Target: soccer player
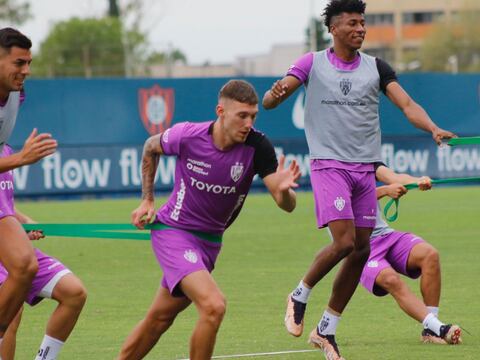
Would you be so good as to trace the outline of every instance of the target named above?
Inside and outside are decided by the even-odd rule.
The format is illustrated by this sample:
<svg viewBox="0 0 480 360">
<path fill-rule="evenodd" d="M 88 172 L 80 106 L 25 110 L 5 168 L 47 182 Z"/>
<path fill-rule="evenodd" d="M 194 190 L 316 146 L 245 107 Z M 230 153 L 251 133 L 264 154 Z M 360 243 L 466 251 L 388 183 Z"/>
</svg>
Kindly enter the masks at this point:
<svg viewBox="0 0 480 360">
<path fill-rule="evenodd" d="M 296 182 L 300 175 L 299 166 L 294 162 L 284 169 L 285 158 L 281 157 L 278 165 L 273 146 L 264 135 L 253 128 L 258 110 L 258 97 L 253 87 L 247 82 L 240 80 L 231 80 L 221 88 L 216 108 L 217 120 L 203 123 L 179 123 L 161 134 L 153 136 L 146 141 L 142 161 L 142 203 L 132 214 L 132 223 L 141 229 L 154 216 L 154 177 L 160 155 L 175 155 L 177 159 L 174 189 L 168 201 L 157 211 L 156 222 L 162 224 L 162 229 L 152 231 L 152 246 L 163 273 L 162 285 L 144 319 L 136 326 L 123 345 L 119 359 L 142 359 L 157 342 L 162 334 L 169 328 L 178 314 L 193 302 L 200 315 L 190 340 L 190 360 L 205 360 L 211 358 L 217 334 L 226 309 L 225 298 L 211 274 L 222 245 L 222 236 L 226 228 L 231 225 L 241 210 L 255 174 L 259 175 L 279 207 L 288 212 L 292 212 L 296 204 L 296 195 L 292 189 L 298 186 Z"/>
<path fill-rule="evenodd" d="M 39 266 L 27 295 L 21 302 L 25 301 L 33 307 L 45 298 L 51 298 L 59 303 L 49 319 L 44 337 L 35 360 L 53 360 L 57 359 L 58 354 L 74 327 L 86 300 L 86 291 L 81 281 L 59 261 L 35 249 L 34 253 Z M 13 217 L 20 223 L 34 223 L 32 219 L 15 209 L 14 202 L 14 181 L 12 171 L 0 173 L 0 204 L 1 217 Z M 13 360 L 16 346 L 16 333 L 20 322 L 22 310 L 19 310 L 15 318 L 9 325 L 5 333 L 3 342 L 0 348 L 0 356 L 2 360 Z M 0 263 L 0 290 L 4 286 L 8 277 L 8 270 Z M 37 240 L 44 237 L 42 231 L 30 231 L 27 236 L 23 230 L 24 235 L 31 240 Z M 11 155 L 12 149 L 6 144 L 1 153 L 2 158 Z"/>
<path fill-rule="evenodd" d="M 0 346 L 6 329 L 21 307 L 37 270 L 38 266 L 32 246 L 25 232 L 16 218 L 12 216 L 3 216 L 0 211 L 0 261 L 7 270 L 9 275 L 0 289 Z M 30 49 L 32 44 L 28 38 L 16 30 L 9 28 L 2 28 L 0 32 L 0 118 L 0 154 L 14 127 L 20 104 L 24 95 L 23 90 L 24 81 L 30 73 L 30 64 L 32 59 Z M 34 128 L 20 152 L 0 158 L 0 173 L 5 172 L 21 166 L 33 163 L 51 154 L 56 150 L 57 144 L 50 134 L 38 134 Z"/>
<path fill-rule="evenodd" d="M 461 340 L 461 331 L 460 326 L 442 323 L 438 318 L 441 284 L 440 264 L 438 252 L 435 248 L 418 236 L 412 233 L 396 231 L 388 226 L 382 217 L 380 206 L 378 206 L 376 224 L 370 239 L 371 254 L 362 272 L 360 282 L 368 291 L 377 296 L 392 295 L 402 310 L 409 316 L 423 324 L 422 341 L 426 343 L 445 344 L 459 344 Z M 381 163 L 375 163 L 376 178 L 387 185 L 376 187 L 377 199 L 387 196 L 396 199 L 404 195 L 407 191 L 404 185 L 417 182 L 420 190 L 429 190 L 432 185 L 429 177 L 413 177 L 407 174 L 398 174 Z M 400 274 L 415 279 L 421 275 L 420 285 L 423 301 L 416 297 L 401 278 Z"/>
<path fill-rule="evenodd" d="M 454 134 L 439 128 L 426 113 L 401 87 L 393 70 L 386 62 L 360 52 L 366 33 L 364 14 L 366 5 L 362 0 L 332 0 L 327 5 L 323 14 L 326 25 L 333 38 L 333 46 L 326 50 L 304 55 L 292 65 L 283 79 L 276 81 L 264 95 L 263 106 L 267 109 L 275 108 L 291 95 L 303 84 L 306 89 L 305 116 L 305 131 L 310 153 L 311 179 L 319 228 L 328 226 L 335 240 L 320 251 L 296 289 L 288 296 L 285 323 L 288 332 L 295 336 L 302 335 L 305 309 L 311 290 L 336 264 L 345 259 L 336 275 L 328 306 L 315 329 L 310 334 L 309 341 L 321 349 L 329 359 L 341 359 L 335 338 L 336 328 L 342 314 L 357 286 L 363 267 L 369 256 L 369 238 L 375 224 L 376 206 L 374 163 L 380 160 L 381 138 L 378 111 L 380 89 L 396 105 L 400 108 L 411 123 L 418 128 L 432 133 L 433 139 L 439 144 L 443 138 L 452 138 Z"/>
</svg>

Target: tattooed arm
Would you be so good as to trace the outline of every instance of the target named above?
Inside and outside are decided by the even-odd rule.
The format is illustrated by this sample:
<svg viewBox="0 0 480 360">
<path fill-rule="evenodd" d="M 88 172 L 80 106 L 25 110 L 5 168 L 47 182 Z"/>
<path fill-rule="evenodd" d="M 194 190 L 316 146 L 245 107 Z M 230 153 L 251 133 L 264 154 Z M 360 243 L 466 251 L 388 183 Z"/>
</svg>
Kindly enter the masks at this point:
<svg viewBox="0 0 480 360">
<path fill-rule="evenodd" d="M 160 142 L 161 134 L 157 134 L 147 139 L 144 146 L 142 158 L 142 201 L 138 208 L 133 211 L 131 215 L 131 221 L 138 228 L 143 229 L 145 224 L 149 223 L 153 217 L 155 212 L 154 199 L 154 180 L 160 156 L 164 153 Z"/>
<path fill-rule="evenodd" d="M 159 161 L 160 156 L 163 152 L 160 141 L 161 135 L 159 134 L 151 137 L 145 142 L 143 151 L 142 160 L 142 199 L 147 200 L 154 201 L 154 180 Z"/>
</svg>

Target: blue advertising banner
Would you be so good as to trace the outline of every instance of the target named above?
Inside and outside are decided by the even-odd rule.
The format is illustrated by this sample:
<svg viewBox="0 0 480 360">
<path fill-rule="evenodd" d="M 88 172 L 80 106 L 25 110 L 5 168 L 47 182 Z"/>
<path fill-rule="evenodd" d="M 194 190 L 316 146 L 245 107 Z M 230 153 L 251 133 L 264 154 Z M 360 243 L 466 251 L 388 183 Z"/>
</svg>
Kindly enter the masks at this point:
<svg viewBox="0 0 480 360">
<path fill-rule="evenodd" d="M 220 78 L 203 79 L 94 79 L 29 80 L 26 89 L 26 99 L 21 108 L 16 127 L 10 142 L 16 149 L 21 148 L 24 140 L 35 126 L 42 132 L 51 132 L 59 142 L 58 152 L 34 165 L 15 170 L 16 194 L 28 196 L 49 196 L 53 195 L 138 193 L 140 188 L 140 166 L 143 143 L 149 136 L 160 132 L 181 121 L 202 121 L 214 119 L 218 91 L 228 79 Z M 383 138 L 382 154 L 385 163 L 397 171 L 411 173 L 415 175 L 426 174 L 434 178 L 480 176 L 480 148 L 475 146 L 438 148 L 428 135 L 414 128 L 397 108 L 382 95 L 380 110 Z M 480 135 L 480 75 L 456 75 L 415 74 L 401 76 L 400 81 L 414 99 L 424 106 L 431 116 L 440 126 L 464 136 Z M 302 186 L 309 187 L 309 165 L 308 152 L 303 129 L 304 91 L 300 90 L 275 110 L 267 111 L 260 108 L 256 127 L 267 134 L 275 146 L 278 154 L 286 154 L 287 160 L 296 159 L 302 170 Z M 161 157 L 157 178 L 157 189 L 162 192 L 171 189 L 174 174 L 175 158 Z M 272 78 L 246 78 L 257 88 L 260 98 L 276 79 Z"/>
<path fill-rule="evenodd" d="M 17 194 L 35 196 L 81 194 L 97 194 L 140 193 L 141 183 L 141 166 L 142 146 L 91 146 L 87 147 L 62 147 L 58 152 L 34 165 L 15 170 L 15 185 Z M 480 147 L 439 147 L 431 140 L 425 137 L 409 138 L 386 138 L 382 146 L 382 157 L 384 162 L 394 170 L 415 175 L 428 175 L 433 178 L 467 177 L 480 175 Z M 295 159 L 300 166 L 302 176 L 300 183 L 304 189 L 308 189 L 310 172 L 308 150 L 305 141 L 273 141 L 278 155 L 282 154 L 286 156 L 287 163 Z M 156 190 L 167 191 L 172 188 L 175 169 L 175 157 L 161 157 L 156 178 Z M 262 186 L 258 178 L 254 186 Z"/>
</svg>

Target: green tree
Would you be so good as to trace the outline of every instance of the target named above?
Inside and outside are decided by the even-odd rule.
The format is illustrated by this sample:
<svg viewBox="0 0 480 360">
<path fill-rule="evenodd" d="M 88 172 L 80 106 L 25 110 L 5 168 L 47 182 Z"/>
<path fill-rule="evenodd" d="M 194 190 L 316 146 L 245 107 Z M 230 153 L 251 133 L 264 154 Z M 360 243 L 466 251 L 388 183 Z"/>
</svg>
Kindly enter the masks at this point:
<svg viewBox="0 0 480 360">
<path fill-rule="evenodd" d="M 60 77 L 125 76 L 126 65 L 125 52 L 127 51 L 134 56 L 141 56 L 146 42 L 145 38 L 142 34 L 131 31 L 124 31 L 121 21 L 117 18 L 111 17 L 99 18 L 101 19 L 91 18 L 83 19 L 75 18 L 57 23 L 53 28 L 44 42 L 40 46 L 40 51 L 33 64 L 35 76 Z M 125 48 L 125 37 L 128 43 L 130 48 Z"/>
<path fill-rule="evenodd" d="M 305 31 L 306 39 L 305 44 L 307 49 L 311 51 L 317 51 L 322 50 L 328 47 L 330 42 L 326 34 L 326 29 L 321 19 L 311 18 L 309 25 Z"/>
<path fill-rule="evenodd" d="M 177 49 L 173 49 L 166 52 L 154 52 L 148 56 L 147 63 L 150 64 L 163 64 L 170 63 L 172 64 L 178 62 L 185 64 L 187 63 L 187 59 L 185 54 L 181 50 Z"/>
<path fill-rule="evenodd" d="M 108 15 L 112 17 L 116 17 L 116 18 L 120 17 L 120 12 L 117 0 L 109 0 L 109 8 Z"/>
<path fill-rule="evenodd" d="M 451 23 L 440 23 L 436 24 L 433 30 L 425 40 L 421 49 L 420 56 L 423 71 L 448 72 L 476 72 L 480 71 L 480 36 L 480 23 L 478 20 L 480 14 L 478 10 L 476 11 L 462 11 Z"/>
<path fill-rule="evenodd" d="M 18 3 L 18 1 L 12 0 L 0 0 L 0 21 L 5 22 L 9 22 L 15 24 L 22 24 L 31 17 L 30 8 L 30 4 L 27 2 L 22 3 Z M 1 27 L 4 27 L 3 23 Z"/>
</svg>

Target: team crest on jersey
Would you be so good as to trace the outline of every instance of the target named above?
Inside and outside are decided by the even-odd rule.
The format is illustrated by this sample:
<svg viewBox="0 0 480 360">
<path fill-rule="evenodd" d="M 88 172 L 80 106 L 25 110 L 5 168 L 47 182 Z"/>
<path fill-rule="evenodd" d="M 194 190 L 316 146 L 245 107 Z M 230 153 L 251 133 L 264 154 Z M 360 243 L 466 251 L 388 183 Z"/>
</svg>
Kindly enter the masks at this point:
<svg viewBox="0 0 480 360">
<path fill-rule="evenodd" d="M 184 254 L 184 258 L 191 263 L 197 263 L 198 259 L 197 254 L 192 250 L 186 250 Z"/>
<path fill-rule="evenodd" d="M 346 97 L 351 90 L 352 86 L 352 82 L 348 79 L 342 79 L 340 82 L 340 88 L 342 92 Z"/>
<path fill-rule="evenodd" d="M 236 164 L 231 167 L 231 173 L 230 171 L 231 177 L 236 183 L 239 180 L 243 172 L 244 167 L 242 163 L 236 162 Z"/>
<path fill-rule="evenodd" d="M 155 85 L 148 89 L 142 88 L 138 90 L 139 100 L 139 110 L 143 124 L 150 135 L 155 135 L 169 128 L 173 117 L 174 109 L 174 88 L 163 89 L 159 86 L 155 84 Z"/>
<path fill-rule="evenodd" d="M 334 200 L 334 205 L 338 211 L 342 211 L 344 208 L 345 204 L 345 200 L 341 197 L 337 197 L 335 201 Z"/>
</svg>

